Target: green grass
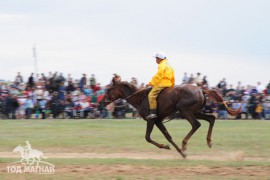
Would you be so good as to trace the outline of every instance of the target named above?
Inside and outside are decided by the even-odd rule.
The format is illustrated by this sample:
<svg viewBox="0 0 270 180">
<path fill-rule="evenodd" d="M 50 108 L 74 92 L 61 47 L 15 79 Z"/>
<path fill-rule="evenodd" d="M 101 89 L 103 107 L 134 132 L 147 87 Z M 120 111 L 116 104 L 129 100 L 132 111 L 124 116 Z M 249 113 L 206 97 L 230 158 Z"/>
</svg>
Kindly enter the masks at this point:
<svg viewBox="0 0 270 180">
<path fill-rule="evenodd" d="M 88 152 L 98 150 L 98 152 L 121 152 L 130 150 L 134 152 L 141 151 L 139 152 L 150 151 L 157 148 L 146 142 L 144 137 L 145 135 L 146 123 L 141 120 L 1 120 L 0 123 L 0 152 L 4 151 L 9 152 L 16 146 L 20 144 L 25 144 L 25 140 L 29 140 L 33 147 L 44 150 L 48 149 L 51 152 L 69 152 Z M 270 157 L 270 143 L 269 144 L 270 135 L 269 131 L 270 127 L 270 121 L 221 121 L 217 120 L 215 125 L 212 139 L 214 144 L 211 150 L 206 146 L 206 136 L 208 128 L 208 122 L 201 121 L 202 125 L 198 131 L 193 135 L 188 144 L 188 150 L 189 154 L 198 155 L 207 155 L 215 153 L 221 154 L 227 151 L 244 151 L 246 156 L 261 157 Z M 180 145 L 182 140 L 191 128 L 187 121 L 181 120 L 177 120 L 165 124 L 168 130 L 176 143 Z M 152 139 L 162 143 L 169 144 L 163 136 L 156 127 L 151 135 Z"/>
<path fill-rule="evenodd" d="M 101 119 L 93 120 L 0 120 L 0 152 L 11 152 L 18 144 L 25 145 L 25 140 L 29 140 L 33 148 L 43 151 L 46 156 L 46 152 L 57 153 L 69 152 L 88 153 L 103 153 L 130 152 L 171 154 L 177 152 L 171 147 L 172 151 L 161 150 L 146 142 L 144 137 L 145 135 L 146 123 L 142 120 L 105 120 Z M 247 167 L 251 166 L 266 167 L 270 167 L 269 157 L 270 159 L 270 131 L 270 121 L 264 121 L 254 120 L 242 121 L 230 120 L 226 121 L 217 120 L 213 132 L 213 146 L 210 150 L 206 144 L 206 136 L 208 128 L 208 122 L 201 121 L 202 125 L 189 141 L 187 151 L 188 155 L 207 156 L 222 156 L 225 154 L 236 152 L 241 152 L 245 157 L 267 159 L 266 161 L 259 160 L 247 161 L 240 161 L 232 160 L 222 161 L 200 160 L 184 160 L 180 159 L 172 160 L 155 160 L 114 159 L 77 159 L 73 158 L 59 159 L 49 159 L 49 162 L 54 164 L 58 167 L 69 165 L 83 166 L 90 165 L 113 166 L 119 164 L 124 164 L 132 166 L 146 166 L 155 168 L 170 167 L 195 167 L 200 166 L 213 167 Z M 188 122 L 184 120 L 176 120 L 165 124 L 168 130 L 176 143 L 180 145 L 182 140 L 191 128 Z M 89 174 L 77 173 L 58 173 L 53 176 L 42 176 L 42 178 L 57 179 L 65 178 L 63 179 L 72 179 L 79 177 L 83 179 L 89 177 Z M 126 175 L 120 176 L 92 174 L 91 178 L 114 179 L 138 179 L 139 176 L 130 176 Z M 160 143 L 169 144 L 156 127 L 151 135 L 152 139 Z M 17 176 L 13 174 L 0 173 L 0 179 L 12 179 Z M 0 158 L 0 164 L 4 165 L 11 162 L 14 162 L 14 158 Z M 22 179 L 36 179 L 35 175 L 27 174 L 29 175 L 21 175 Z M 248 179 L 248 176 L 233 176 L 229 179 Z M 167 179 L 168 177 L 157 176 L 155 179 Z M 210 176 L 206 179 L 215 179 L 215 176 Z M 195 179 L 201 179 L 196 174 Z M 151 179 L 147 175 L 144 179 Z"/>
</svg>

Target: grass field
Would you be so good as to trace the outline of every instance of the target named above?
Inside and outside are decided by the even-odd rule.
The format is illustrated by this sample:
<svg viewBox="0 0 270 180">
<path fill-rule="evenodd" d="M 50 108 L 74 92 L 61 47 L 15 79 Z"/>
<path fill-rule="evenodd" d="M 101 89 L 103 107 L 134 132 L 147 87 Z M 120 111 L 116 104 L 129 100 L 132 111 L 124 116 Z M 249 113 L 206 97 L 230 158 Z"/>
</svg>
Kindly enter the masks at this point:
<svg viewBox="0 0 270 180">
<path fill-rule="evenodd" d="M 270 121 L 258 121 L 253 120 L 243 121 L 226 121 L 217 120 L 213 132 L 213 146 L 210 150 L 206 144 L 206 135 L 208 127 L 208 122 L 201 121 L 202 125 L 200 129 L 195 133 L 189 142 L 187 151 L 188 157 L 184 161 L 181 157 L 171 145 L 171 151 L 159 149 L 145 141 L 145 135 L 146 123 L 142 120 L 105 120 L 101 119 L 89 120 L 0 120 L 0 179 L 218 179 L 270 179 Z M 12 152 L 13 149 L 20 144 L 24 146 L 27 139 L 30 142 L 33 149 L 37 149 L 43 152 L 48 158 L 46 161 L 55 165 L 55 174 L 51 175 L 44 175 L 29 173 L 17 174 L 7 173 L 7 165 L 20 159 L 20 155 Z M 180 145 L 184 137 L 191 128 L 188 122 L 183 120 L 176 120 L 165 124 L 175 141 Z M 155 128 L 151 137 L 159 143 L 168 144 L 162 134 Z"/>
</svg>

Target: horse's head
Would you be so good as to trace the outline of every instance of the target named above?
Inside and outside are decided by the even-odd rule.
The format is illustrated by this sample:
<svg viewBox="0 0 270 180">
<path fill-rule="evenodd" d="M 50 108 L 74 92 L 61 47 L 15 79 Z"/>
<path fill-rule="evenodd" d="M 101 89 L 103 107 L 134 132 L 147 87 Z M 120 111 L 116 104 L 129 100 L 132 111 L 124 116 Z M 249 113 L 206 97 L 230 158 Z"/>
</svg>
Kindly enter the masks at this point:
<svg viewBox="0 0 270 180">
<path fill-rule="evenodd" d="M 107 89 L 105 94 L 100 102 L 103 105 L 107 105 L 120 98 L 124 98 L 123 99 L 130 95 L 136 91 L 137 91 L 136 87 L 132 85 L 127 82 L 113 82 Z"/>
<path fill-rule="evenodd" d="M 13 152 L 19 152 L 24 151 L 24 148 L 20 145 L 18 146 L 15 148 L 14 148 Z"/>
<path fill-rule="evenodd" d="M 117 84 L 119 83 L 113 83 L 112 85 L 108 86 L 108 89 L 107 87 L 106 92 L 103 97 L 101 101 L 100 102 L 101 104 L 106 106 L 107 105 L 116 100 L 122 97 L 122 94 L 120 89 L 118 85 Z"/>
</svg>

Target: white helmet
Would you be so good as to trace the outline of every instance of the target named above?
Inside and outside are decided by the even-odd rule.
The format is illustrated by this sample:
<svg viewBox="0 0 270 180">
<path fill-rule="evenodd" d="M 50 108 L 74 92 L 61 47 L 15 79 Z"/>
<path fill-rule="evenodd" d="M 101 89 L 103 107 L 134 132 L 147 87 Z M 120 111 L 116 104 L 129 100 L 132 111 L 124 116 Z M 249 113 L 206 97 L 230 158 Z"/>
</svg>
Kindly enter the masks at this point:
<svg viewBox="0 0 270 180">
<path fill-rule="evenodd" d="M 163 52 L 159 52 L 154 56 L 155 58 L 166 59 L 166 54 Z"/>
</svg>

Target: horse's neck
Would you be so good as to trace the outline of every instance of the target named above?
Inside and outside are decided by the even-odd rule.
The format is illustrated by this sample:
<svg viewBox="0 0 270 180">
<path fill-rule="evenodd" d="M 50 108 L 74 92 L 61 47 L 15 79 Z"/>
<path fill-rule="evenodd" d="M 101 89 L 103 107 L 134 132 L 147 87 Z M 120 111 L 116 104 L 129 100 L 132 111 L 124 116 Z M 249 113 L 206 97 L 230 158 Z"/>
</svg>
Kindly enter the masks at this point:
<svg viewBox="0 0 270 180">
<path fill-rule="evenodd" d="M 134 101 L 133 101 L 130 99 L 129 99 L 126 101 L 134 107 L 134 108 L 138 109 L 139 108 L 139 104 Z"/>
<path fill-rule="evenodd" d="M 120 86 L 119 86 L 121 90 L 120 90 L 122 94 L 121 94 L 123 99 L 126 99 L 127 98 L 137 91 L 137 90 L 134 86 L 134 89 L 132 86 L 128 86 L 124 84 L 120 84 Z"/>
<path fill-rule="evenodd" d="M 129 97 L 133 96 L 134 93 L 138 92 L 136 88 L 136 90 L 131 88 L 127 88 L 122 91 L 122 95 L 123 99 L 124 99 L 135 108 L 137 109 L 139 106 L 139 104 L 135 101 L 134 100 L 134 99 Z"/>
<path fill-rule="evenodd" d="M 132 94 L 126 99 L 128 103 L 132 105 L 132 106 L 138 110 L 142 107 L 143 107 L 143 103 L 145 102 L 144 99 L 140 99 L 140 100 L 137 99 L 143 95 L 138 93 L 141 93 L 138 91 Z"/>
</svg>

